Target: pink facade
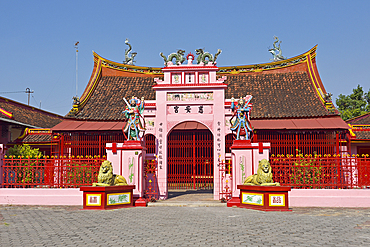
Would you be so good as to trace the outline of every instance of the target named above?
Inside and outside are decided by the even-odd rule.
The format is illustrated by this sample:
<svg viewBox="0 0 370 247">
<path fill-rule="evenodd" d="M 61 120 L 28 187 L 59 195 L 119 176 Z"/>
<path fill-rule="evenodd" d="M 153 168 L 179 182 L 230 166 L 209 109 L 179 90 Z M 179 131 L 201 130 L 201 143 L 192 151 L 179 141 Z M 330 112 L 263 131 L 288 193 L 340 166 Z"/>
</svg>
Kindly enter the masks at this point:
<svg viewBox="0 0 370 247">
<path fill-rule="evenodd" d="M 343 190 L 331 189 L 292 189 L 289 193 L 289 206 L 292 207 L 369 207 L 370 203 L 370 190 L 358 189 Z M 38 188 L 32 189 L 28 188 L 22 189 L 18 188 L 10 189 L 1 188 L 0 191 L 0 205 L 71 205 L 82 206 L 83 194 L 78 188 L 72 189 L 44 189 Z"/>
<path fill-rule="evenodd" d="M 188 65 L 169 65 L 163 69 L 164 77 L 163 81 L 156 79 L 157 84 L 154 88 L 156 92 L 156 110 L 154 122 L 156 127 L 150 133 L 154 134 L 159 142 L 158 159 L 158 182 L 160 193 L 160 198 L 167 199 L 167 178 L 168 170 L 167 158 L 167 138 L 170 132 L 180 124 L 186 122 L 196 122 L 205 126 L 213 134 L 214 144 L 214 150 L 213 177 L 214 185 L 219 182 L 218 162 L 224 159 L 225 141 L 225 110 L 224 103 L 219 99 L 224 99 L 224 89 L 228 86 L 222 82 L 227 78 L 216 79 L 216 71 L 219 69 L 211 63 L 205 66 L 202 64 L 198 65 L 192 64 L 190 59 Z M 219 196 L 215 185 L 214 188 L 215 198 Z M 202 108 L 202 113 L 199 112 Z"/>
</svg>

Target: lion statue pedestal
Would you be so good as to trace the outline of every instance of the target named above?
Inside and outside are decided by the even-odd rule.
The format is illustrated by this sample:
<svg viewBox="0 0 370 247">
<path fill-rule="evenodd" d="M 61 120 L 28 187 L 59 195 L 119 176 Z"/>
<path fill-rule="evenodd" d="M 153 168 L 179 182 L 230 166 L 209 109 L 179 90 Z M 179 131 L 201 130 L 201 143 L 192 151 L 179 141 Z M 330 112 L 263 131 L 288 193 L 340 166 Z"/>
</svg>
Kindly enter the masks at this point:
<svg viewBox="0 0 370 247">
<path fill-rule="evenodd" d="M 83 210 L 103 210 L 128 207 L 133 207 L 133 190 L 135 189 L 135 185 L 128 185 L 125 178 L 122 176 L 113 174 L 113 170 L 111 162 L 107 161 L 103 161 L 99 171 L 98 182 L 93 184 L 92 186 L 86 186 L 80 187 L 80 191 L 83 191 Z"/>
<path fill-rule="evenodd" d="M 259 210 L 266 211 L 290 211 L 289 208 L 288 191 L 290 191 L 292 187 L 284 186 L 280 186 L 280 183 L 273 182 L 272 175 L 272 169 L 270 164 L 268 160 L 262 159 L 259 163 L 257 173 L 246 178 L 243 185 L 238 185 L 237 188 L 240 189 L 240 203 L 239 207 Z"/>
<path fill-rule="evenodd" d="M 290 211 L 289 206 L 288 192 L 291 191 L 291 187 L 285 186 L 267 186 L 245 185 L 238 185 L 237 188 L 240 189 L 240 203 L 239 207 L 264 211 Z"/>
</svg>

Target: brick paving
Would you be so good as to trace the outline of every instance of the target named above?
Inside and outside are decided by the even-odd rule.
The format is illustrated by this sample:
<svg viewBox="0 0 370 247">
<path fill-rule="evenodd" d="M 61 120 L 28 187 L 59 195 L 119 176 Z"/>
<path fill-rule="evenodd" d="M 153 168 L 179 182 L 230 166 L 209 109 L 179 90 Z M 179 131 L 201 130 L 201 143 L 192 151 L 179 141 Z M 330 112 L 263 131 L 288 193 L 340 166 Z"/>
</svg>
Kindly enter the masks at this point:
<svg viewBox="0 0 370 247">
<path fill-rule="evenodd" d="M 0 206 L 0 246 L 129 246 L 369 246 L 370 240 L 370 208 L 293 208 L 293 212 L 264 212 L 238 208 L 214 207 L 156 207 L 120 209 L 105 211 L 87 211 L 75 206 Z"/>
</svg>

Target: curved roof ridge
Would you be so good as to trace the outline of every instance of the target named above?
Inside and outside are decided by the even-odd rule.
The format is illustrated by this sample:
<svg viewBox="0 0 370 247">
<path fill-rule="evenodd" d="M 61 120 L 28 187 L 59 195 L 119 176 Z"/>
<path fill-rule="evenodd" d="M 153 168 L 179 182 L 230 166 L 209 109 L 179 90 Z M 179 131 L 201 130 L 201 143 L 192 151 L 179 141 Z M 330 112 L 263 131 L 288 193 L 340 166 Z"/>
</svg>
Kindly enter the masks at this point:
<svg viewBox="0 0 370 247">
<path fill-rule="evenodd" d="M 122 63 L 115 62 L 102 57 L 95 52 L 93 51 L 94 60 L 98 61 L 98 60 L 102 61 L 102 65 L 103 67 L 107 67 L 113 69 L 128 71 L 133 72 L 143 73 L 158 74 L 163 74 L 162 72 L 162 68 L 158 67 L 139 66 L 135 65 L 130 65 Z"/>
<path fill-rule="evenodd" d="M 370 124 L 370 112 L 366 112 L 368 113 L 365 113 L 359 116 L 355 117 L 345 120 L 345 122 L 353 125 L 365 125 Z M 357 123 L 352 124 L 352 122 L 354 122 L 358 121 L 362 119 L 364 119 L 365 118 L 369 118 L 369 123 L 361 124 L 355 124 Z"/>
<path fill-rule="evenodd" d="M 283 68 L 295 65 L 306 61 L 308 54 L 312 60 L 316 57 L 317 44 L 315 46 L 306 52 L 302 54 L 286 59 L 278 61 L 264 63 L 258 64 L 247 65 L 233 66 L 223 66 L 217 67 L 221 70 L 217 74 L 231 73 L 250 72 L 257 72 L 270 70 Z M 112 61 L 101 56 L 94 51 L 93 50 L 94 61 L 97 62 L 98 60 L 102 60 L 102 66 L 117 70 L 148 74 L 162 74 L 162 67 L 151 67 L 145 66 L 129 65 L 117 62 Z"/>
<path fill-rule="evenodd" d="M 318 99 L 321 104 L 326 109 L 326 113 L 318 114 L 321 115 L 332 114 L 336 115 L 337 112 L 331 101 L 326 96 L 326 92 L 319 75 L 316 64 L 316 55 L 317 45 L 304 53 L 291 58 L 279 61 L 262 64 L 241 66 L 225 67 L 219 67 L 222 71 L 218 73 L 229 75 L 229 76 L 240 75 L 247 77 L 254 75 L 269 74 L 273 74 L 301 72 L 306 74 L 305 79 L 311 86 L 313 95 Z M 89 81 L 80 99 L 78 104 L 73 105 L 73 109 L 66 116 L 73 117 L 83 110 L 85 106 L 99 86 L 103 77 L 111 77 L 134 78 L 145 77 L 145 81 L 156 76 L 156 75 L 161 76 L 163 75 L 161 68 L 144 67 L 133 65 L 128 65 L 111 61 L 102 57 L 93 51 L 94 63 L 94 67 Z M 225 71 L 225 68 L 230 68 L 230 71 Z M 301 80 L 300 76 L 294 76 Z M 243 73 L 245 72 L 253 72 L 251 73 Z"/>
<path fill-rule="evenodd" d="M 271 62 L 265 63 L 248 65 L 232 66 L 221 66 L 219 67 L 220 71 L 217 73 L 228 73 L 255 72 L 268 71 L 266 70 L 278 69 L 287 67 L 295 65 L 306 61 L 308 55 L 310 55 L 310 58 L 313 59 L 316 57 L 316 53 L 317 47 L 319 45 L 315 45 L 315 46 L 306 52 L 300 55 L 294 56 L 294 57 L 278 61 Z"/>
</svg>

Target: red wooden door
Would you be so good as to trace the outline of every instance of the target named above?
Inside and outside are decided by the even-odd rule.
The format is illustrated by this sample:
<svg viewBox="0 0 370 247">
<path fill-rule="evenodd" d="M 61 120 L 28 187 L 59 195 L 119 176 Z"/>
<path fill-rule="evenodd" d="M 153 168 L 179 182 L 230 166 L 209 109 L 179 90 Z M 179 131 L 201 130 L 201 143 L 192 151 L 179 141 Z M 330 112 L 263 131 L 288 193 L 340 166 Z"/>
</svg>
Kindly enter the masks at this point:
<svg viewBox="0 0 370 247">
<path fill-rule="evenodd" d="M 173 130 L 168 137 L 168 189 L 213 189 L 213 134 L 208 130 Z"/>
</svg>

